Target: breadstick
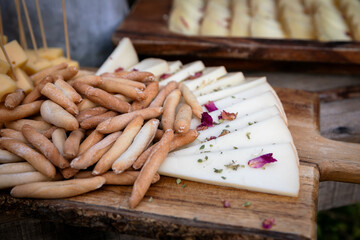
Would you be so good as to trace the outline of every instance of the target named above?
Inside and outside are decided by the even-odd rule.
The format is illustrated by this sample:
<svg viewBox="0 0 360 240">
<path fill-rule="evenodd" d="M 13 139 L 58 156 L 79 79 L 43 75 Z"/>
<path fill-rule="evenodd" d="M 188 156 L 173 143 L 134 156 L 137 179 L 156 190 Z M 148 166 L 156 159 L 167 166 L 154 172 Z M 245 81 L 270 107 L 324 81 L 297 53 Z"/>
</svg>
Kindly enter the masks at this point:
<svg viewBox="0 0 360 240">
<path fill-rule="evenodd" d="M 116 81 L 106 80 L 108 81 L 103 81 L 102 84 L 99 85 L 100 88 L 108 92 L 115 93 L 119 93 L 132 99 L 140 101 L 141 100 L 145 99 L 145 93 L 139 89 L 135 87 L 117 82 Z"/>
<path fill-rule="evenodd" d="M 54 72 L 63 69 L 67 68 L 68 64 L 66 63 L 61 63 L 61 64 L 51 67 L 45 69 L 31 76 L 30 77 L 33 81 L 35 85 L 36 85 L 47 76 L 52 74 Z"/>
<path fill-rule="evenodd" d="M 23 126 L 27 124 L 30 125 L 40 132 L 44 132 L 51 128 L 53 126 L 48 123 L 44 121 L 40 120 L 24 119 L 14 121 L 5 123 L 5 125 L 6 127 L 14 130 L 21 131 Z"/>
<path fill-rule="evenodd" d="M 50 139 L 52 137 L 52 133 L 58 128 L 55 126 L 53 126 L 47 130 L 41 133 L 47 138 Z"/>
<path fill-rule="evenodd" d="M 68 179 L 76 175 L 79 171 L 78 169 L 74 169 L 70 167 L 67 168 L 61 169 L 60 170 L 60 171 L 62 175 L 65 179 Z"/>
<path fill-rule="evenodd" d="M 159 120 L 155 119 L 151 119 L 143 126 L 136 136 L 134 140 L 127 150 L 116 159 L 112 166 L 113 171 L 117 174 L 118 174 L 124 171 L 130 167 L 131 167 L 138 157 L 146 148 L 152 141 L 154 137 L 159 124 Z"/>
<path fill-rule="evenodd" d="M 100 106 L 99 105 L 93 102 L 88 99 L 84 99 L 77 105 L 80 112 L 85 110 L 88 109 L 96 107 Z"/>
<path fill-rule="evenodd" d="M 134 81 L 144 82 L 155 81 L 156 79 L 156 78 L 153 73 L 148 72 L 130 71 L 132 72 L 124 71 L 123 72 L 113 73 L 112 74 L 116 77 L 133 80 Z"/>
<path fill-rule="evenodd" d="M 48 83 L 53 83 L 54 81 L 53 77 L 51 76 L 46 76 L 45 78 L 41 80 L 39 84 L 27 95 L 26 96 L 23 101 L 23 104 L 25 104 L 33 102 L 40 98 L 42 95 L 40 91 L 41 91 L 44 86 Z"/>
<path fill-rule="evenodd" d="M 16 107 L 22 102 L 25 97 L 25 93 L 23 89 L 17 88 L 13 93 L 9 94 L 6 96 L 4 106 L 9 109 L 12 109 Z"/>
<path fill-rule="evenodd" d="M 0 163 L 13 163 L 26 161 L 24 159 L 6 150 L 0 149 Z"/>
<path fill-rule="evenodd" d="M 153 101 L 151 102 L 150 107 L 159 107 L 163 106 L 163 104 L 167 96 L 174 90 L 178 87 L 178 86 L 177 82 L 173 81 L 170 81 L 166 86 L 161 89 L 159 93 Z"/>
<path fill-rule="evenodd" d="M 174 128 L 174 124 L 175 118 L 176 108 L 179 102 L 181 97 L 181 93 L 180 90 L 176 89 L 175 89 L 168 95 L 164 103 L 164 111 L 161 120 L 162 127 L 165 132 L 168 129 L 172 129 Z"/>
<path fill-rule="evenodd" d="M 90 166 L 97 162 L 102 156 L 105 152 L 109 150 L 118 137 L 120 136 L 121 132 L 116 132 L 109 135 L 99 142 L 91 147 L 85 152 L 78 157 L 72 160 L 70 164 L 72 168 L 79 169 L 85 169 Z"/>
<path fill-rule="evenodd" d="M 165 132 L 162 138 L 156 146 L 141 170 L 139 175 L 134 184 L 129 202 L 129 208 L 135 208 L 143 198 L 151 184 L 153 178 L 160 166 L 168 154 L 170 148 L 170 144 L 174 136 L 173 130 L 168 128 Z"/>
<path fill-rule="evenodd" d="M 126 79 L 121 78 L 113 77 L 111 73 L 105 73 L 101 74 L 103 81 L 104 82 L 109 81 L 113 81 L 121 84 L 125 84 L 126 85 L 135 87 L 141 90 L 144 90 L 146 87 L 147 86 L 143 83 Z"/>
<path fill-rule="evenodd" d="M 101 141 L 104 137 L 104 135 L 95 130 L 80 144 L 79 150 L 79 154 L 77 155 L 80 155 L 86 151 L 92 146 L 96 144 Z"/>
<path fill-rule="evenodd" d="M 131 112 L 126 114 L 119 115 L 115 117 L 106 120 L 99 124 L 97 128 L 96 129 L 100 132 L 105 134 L 121 130 L 133 119 L 137 116 L 141 116 L 144 120 L 146 120 L 159 117 L 163 111 L 163 107 L 155 107 L 153 108 L 148 108 Z"/>
<path fill-rule="evenodd" d="M 182 93 L 184 99 L 187 104 L 191 106 L 193 114 L 198 118 L 201 119 L 201 117 L 203 110 L 196 97 L 188 87 L 184 84 L 180 83 L 179 87 Z"/>
<path fill-rule="evenodd" d="M 19 162 L 17 163 L 11 163 L 1 164 L 0 167 L 0 175 L 3 174 L 19 173 L 26 172 L 30 172 L 37 171 L 27 162 Z"/>
<path fill-rule="evenodd" d="M 74 84 L 75 82 L 79 82 L 92 86 L 97 86 L 101 84 L 103 80 L 102 79 L 100 76 L 92 75 L 84 75 L 86 76 L 78 77 L 77 77 L 73 83 Z"/>
<path fill-rule="evenodd" d="M 159 141 L 163 135 L 164 131 L 160 129 L 157 129 L 154 139 L 155 141 Z"/>
<path fill-rule="evenodd" d="M 73 101 L 68 98 L 62 91 L 53 84 L 51 83 L 47 83 L 43 88 L 41 91 L 41 95 L 42 94 L 65 109 L 66 110 L 73 115 L 77 115 L 79 112 L 78 108 Z"/>
<path fill-rule="evenodd" d="M 37 113 L 38 113 L 43 102 L 44 101 L 36 101 L 34 102 L 20 105 L 11 110 L 9 110 L 5 108 L 0 108 L 0 122 L 5 122 L 12 121 L 28 117 Z"/>
<path fill-rule="evenodd" d="M 183 134 L 188 132 L 189 131 L 190 125 L 192 118 L 192 110 L 190 106 L 186 104 L 182 104 L 179 109 L 177 114 L 176 115 L 174 126 L 174 130 L 178 133 Z"/>
<path fill-rule="evenodd" d="M 78 68 L 74 66 L 70 66 L 70 67 L 52 72 L 50 75 L 54 77 L 56 76 L 60 76 L 66 81 L 72 79 L 78 72 Z"/>
<path fill-rule="evenodd" d="M 75 81 L 73 85 L 74 88 L 80 93 L 84 95 L 90 100 L 108 109 L 123 113 L 129 112 L 131 107 L 129 103 L 122 101 L 110 94 L 105 91 L 77 81 Z"/>
<path fill-rule="evenodd" d="M 85 131 L 82 129 L 78 129 L 74 131 L 73 131 L 66 140 L 64 144 L 64 157 L 68 159 L 72 159 L 76 157 L 78 155 L 80 143 L 85 134 L 84 135 Z"/>
<path fill-rule="evenodd" d="M 106 179 L 105 185 L 133 185 L 140 172 L 141 171 L 126 171 L 120 174 L 116 174 L 113 172 L 107 172 L 103 174 L 99 175 Z M 89 178 L 94 177 L 94 176 L 91 171 L 83 171 L 78 173 L 73 177 L 76 179 L 81 178 Z M 153 178 L 151 184 L 153 184 L 159 181 L 160 179 L 160 174 L 156 173 Z"/>
<path fill-rule="evenodd" d="M 31 144 L 26 140 L 21 131 L 14 130 L 9 128 L 5 128 L 7 129 L 1 129 L 0 131 L 0 135 L 3 137 L 11 138 L 16 139 L 28 145 Z"/>
<path fill-rule="evenodd" d="M 142 117 L 141 116 L 137 116 L 128 124 L 121 135 L 116 141 L 108 152 L 102 156 L 102 157 L 97 163 L 93 171 L 93 174 L 96 175 L 102 174 L 109 170 L 116 159 L 128 149 L 135 137 L 138 133 L 140 130 L 142 126 L 144 121 Z"/>
<path fill-rule="evenodd" d="M 108 111 L 107 110 L 107 109 L 103 107 L 93 107 L 95 108 L 90 108 L 82 111 L 76 116 L 76 120 L 77 118 L 78 122 L 81 122 L 86 119 L 94 116 L 102 114 Z"/>
<path fill-rule="evenodd" d="M 75 103 L 78 103 L 82 101 L 82 98 L 70 84 L 61 79 L 56 79 L 54 85 L 58 88 L 63 92 L 66 97 L 67 97 Z"/>
<path fill-rule="evenodd" d="M 150 155 L 152 151 L 158 143 L 157 143 L 153 145 L 148 148 L 142 153 L 141 154 L 133 164 L 132 167 L 136 170 L 140 169 L 146 161 Z"/>
<path fill-rule="evenodd" d="M 61 155 L 63 155 L 64 151 L 64 144 L 66 140 L 66 134 L 65 130 L 61 128 L 57 128 L 52 134 L 52 141 L 54 145 L 55 145 Z"/>
<path fill-rule="evenodd" d="M 141 101 L 135 101 L 132 105 L 132 111 L 143 109 L 149 106 L 152 100 L 155 98 L 159 91 L 159 83 L 157 82 L 150 82 L 144 91 L 145 97 L 145 99 Z"/>
<path fill-rule="evenodd" d="M 64 168 L 69 166 L 69 162 L 65 159 L 63 157 L 55 146 L 51 141 L 40 133 L 35 130 L 34 128 L 29 125 L 24 125 L 23 129 L 22 127 L 22 132 L 25 138 L 49 160 L 56 166 L 60 168 Z"/>
<path fill-rule="evenodd" d="M 22 185 L 15 186 L 10 192 L 11 196 L 19 198 L 35 198 L 48 199 L 65 198 L 83 194 L 97 189 L 101 187 L 105 182 L 105 177 L 98 176 L 93 178 L 87 179 L 75 179 L 62 181 L 46 182 L 38 182 L 30 183 Z"/>
<path fill-rule="evenodd" d="M 23 158 L 30 163 L 33 167 L 46 176 L 50 178 L 54 178 L 56 173 L 56 170 L 52 163 L 41 154 L 31 148 L 25 144 L 20 141 L 15 139 L 5 138 L 0 138 L 0 144 L 9 151 Z"/>
<path fill-rule="evenodd" d="M 108 112 L 91 117 L 84 120 L 80 123 L 81 128 L 85 129 L 89 129 L 97 127 L 98 124 L 110 118 L 114 117 L 118 115 L 118 113 L 112 111 L 108 111 Z"/>
<path fill-rule="evenodd" d="M 121 94 L 114 94 L 113 96 L 121 100 L 129 103 L 133 101 L 133 99 L 127 97 Z"/>
<path fill-rule="evenodd" d="M 42 105 L 40 110 L 41 114 L 41 115 L 45 121 L 50 123 L 60 128 L 63 128 L 68 131 L 72 131 L 78 129 L 79 125 L 78 122 L 75 117 L 65 110 L 62 107 L 55 103 L 49 100 L 46 100 Z"/>
<path fill-rule="evenodd" d="M 11 173 L 7 174 L 0 174 L 0 189 L 4 189 L 16 186 L 33 182 L 41 182 L 55 180 L 60 180 L 61 176 L 60 175 L 56 175 L 54 179 L 52 179 L 46 176 L 39 172 L 35 171 L 30 171 L 32 172 Z"/>
</svg>

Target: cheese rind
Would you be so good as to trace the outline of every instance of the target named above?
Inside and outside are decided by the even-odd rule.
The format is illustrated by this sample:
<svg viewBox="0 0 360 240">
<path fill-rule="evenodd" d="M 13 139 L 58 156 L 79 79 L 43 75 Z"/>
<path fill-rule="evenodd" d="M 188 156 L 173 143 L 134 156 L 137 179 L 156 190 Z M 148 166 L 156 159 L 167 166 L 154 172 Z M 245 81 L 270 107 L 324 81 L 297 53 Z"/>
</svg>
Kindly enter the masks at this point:
<svg viewBox="0 0 360 240">
<path fill-rule="evenodd" d="M 27 62 L 28 58 L 26 54 L 22 48 L 16 40 L 14 40 L 4 45 L 5 50 L 11 62 L 14 67 L 21 67 Z M 4 61 L 7 61 L 5 56 L 1 50 L 0 52 L 0 59 Z"/>
<path fill-rule="evenodd" d="M 11 79 L 8 75 L 2 74 L 0 74 L 0 102 L 4 101 L 7 94 L 11 93 L 16 90 L 16 85 L 15 81 Z"/>
<path fill-rule="evenodd" d="M 202 71 L 206 68 L 205 67 L 202 61 L 194 61 L 196 62 L 192 62 L 185 65 L 178 71 L 171 76 L 162 81 L 159 82 L 160 86 L 163 86 L 172 81 L 180 82 L 184 80 L 198 72 Z"/>
</svg>

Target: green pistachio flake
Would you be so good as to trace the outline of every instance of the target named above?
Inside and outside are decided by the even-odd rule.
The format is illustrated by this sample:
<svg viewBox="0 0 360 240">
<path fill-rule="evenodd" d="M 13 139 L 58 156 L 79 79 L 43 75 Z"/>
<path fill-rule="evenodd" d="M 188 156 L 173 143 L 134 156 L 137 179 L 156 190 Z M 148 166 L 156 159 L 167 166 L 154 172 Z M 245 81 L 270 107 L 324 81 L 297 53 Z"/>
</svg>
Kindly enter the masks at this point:
<svg viewBox="0 0 360 240">
<path fill-rule="evenodd" d="M 205 156 L 205 160 L 208 160 L 208 156 Z"/>
<path fill-rule="evenodd" d="M 241 168 L 245 168 L 245 165 L 241 165 Z"/>
<path fill-rule="evenodd" d="M 232 159 L 232 163 L 224 165 L 225 167 L 231 169 L 235 171 L 237 171 L 240 166 L 240 164 L 235 164 L 235 163 Z"/>
<path fill-rule="evenodd" d="M 226 180 L 226 177 L 222 176 L 220 177 L 225 180 Z"/>
<path fill-rule="evenodd" d="M 210 143 L 210 147 L 213 147 L 212 143 L 211 145 Z"/>
<path fill-rule="evenodd" d="M 219 118 L 219 123 L 223 123 L 224 121 L 225 120 L 221 118 L 220 120 Z"/>
<path fill-rule="evenodd" d="M 247 132 L 246 135 L 246 136 L 250 141 L 250 136 L 251 132 Z"/>
<path fill-rule="evenodd" d="M 230 96 L 233 98 L 235 98 L 235 96 Z"/>
<path fill-rule="evenodd" d="M 202 163 L 204 161 L 202 159 L 198 159 L 197 162 Z"/>
<path fill-rule="evenodd" d="M 177 178 L 179 179 L 176 179 L 176 184 L 180 184 L 181 183 L 181 179 Z"/>
<path fill-rule="evenodd" d="M 184 183 L 182 186 L 182 188 L 185 188 L 187 185 Z"/>
<path fill-rule="evenodd" d="M 204 149 L 205 147 L 205 145 L 201 145 L 200 150 Z"/>
<path fill-rule="evenodd" d="M 149 202 L 153 202 L 153 198 L 151 196 L 148 201 Z"/>
<path fill-rule="evenodd" d="M 214 172 L 217 173 L 222 173 L 223 169 L 218 169 L 214 168 Z"/>
<path fill-rule="evenodd" d="M 244 207 L 248 207 L 251 206 L 251 202 L 247 201 L 243 204 Z"/>
<path fill-rule="evenodd" d="M 231 126 L 229 125 L 224 126 L 227 128 L 228 128 Z"/>
<path fill-rule="evenodd" d="M 235 146 L 232 148 L 237 149 L 239 148 Z"/>
</svg>

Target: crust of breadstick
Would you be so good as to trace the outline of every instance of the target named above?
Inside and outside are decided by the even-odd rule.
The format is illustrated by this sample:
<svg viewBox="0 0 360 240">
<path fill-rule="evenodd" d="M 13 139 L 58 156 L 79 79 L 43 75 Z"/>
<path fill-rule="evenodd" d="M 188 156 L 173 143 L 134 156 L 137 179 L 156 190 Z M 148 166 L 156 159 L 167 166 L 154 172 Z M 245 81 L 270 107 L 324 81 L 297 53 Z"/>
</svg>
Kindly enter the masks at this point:
<svg viewBox="0 0 360 240">
<path fill-rule="evenodd" d="M 175 129 L 176 133 L 183 134 L 188 132 L 190 127 L 190 125 L 192 118 L 192 110 L 190 106 L 186 104 L 182 104 L 177 112 L 174 124 L 174 131 Z"/>
<path fill-rule="evenodd" d="M 97 127 L 99 123 L 100 123 L 110 118 L 114 117 L 118 115 L 118 113 L 113 111 L 109 111 L 92 117 L 91 117 L 84 120 L 80 123 L 81 128 L 86 129 L 91 129 Z"/>
<path fill-rule="evenodd" d="M 178 87 L 178 83 L 174 81 L 170 81 L 166 86 L 162 88 L 154 100 L 151 102 L 150 107 L 158 107 L 163 106 L 163 104 L 167 96 L 174 90 Z"/>
<path fill-rule="evenodd" d="M 99 142 L 91 147 L 85 152 L 78 157 L 72 160 L 70 164 L 72 168 L 79 169 L 85 169 L 90 166 L 96 163 L 108 149 L 110 149 L 112 145 L 121 134 L 121 132 L 116 132 L 109 135 Z"/>
<path fill-rule="evenodd" d="M 141 116 L 137 116 L 130 122 L 108 152 L 102 156 L 102 157 L 97 163 L 93 171 L 93 174 L 96 175 L 102 174 L 109 170 L 116 159 L 127 150 L 140 130 L 142 126 L 144 121 L 142 117 Z"/>
<path fill-rule="evenodd" d="M 163 135 L 164 131 L 160 129 L 157 129 L 154 139 L 155 141 L 159 141 Z"/>
<path fill-rule="evenodd" d="M 181 91 L 184 99 L 187 104 L 191 106 L 193 114 L 198 118 L 201 119 L 201 116 L 203 112 L 203 110 L 196 97 L 188 87 L 184 84 L 180 83 L 179 88 Z"/>
<path fill-rule="evenodd" d="M 102 79 L 100 76 L 92 75 L 87 75 L 80 77 L 76 78 L 72 85 L 74 85 L 75 82 L 79 82 L 90 85 L 91 86 L 97 86 L 101 84 L 103 80 Z"/>
<path fill-rule="evenodd" d="M 159 83 L 157 82 L 150 82 L 144 91 L 145 97 L 145 99 L 141 101 L 135 101 L 132 105 L 132 111 L 143 109 L 149 106 L 152 100 L 155 98 L 159 91 Z"/>
<path fill-rule="evenodd" d="M 86 179 L 75 179 L 62 181 L 46 182 L 35 182 L 17 186 L 12 189 L 10 193 L 12 197 L 23 198 L 30 198 L 53 199 L 64 198 L 71 197 L 83 194 L 97 189 L 101 187 L 105 182 L 105 178 L 100 176 L 92 178 Z"/>
<path fill-rule="evenodd" d="M 90 100 L 108 109 L 123 113 L 126 113 L 130 111 L 131 106 L 129 103 L 122 101 L 105 91 L 101 89 L 92 87 L 92 86 L 76 81 L 75 81 L 73 85 L 74 88 L 80 93 L 84 95 Z"/>
<path fill-rule="evenodd" d="M 144 125 L 138 133 L 134 139 L 132 143 L 125 152 L 118 157 L 115 161 L 112 166 L 113 171 L 117 174 L 118 174 L 128 169 L 136 160 L 139 156 L 146 148 L 152 141 L 154 137 L 159 124 L 159 120 L 157 119 L 152 119 L 145 123 Z"/>
<path fill-rule="evenodd" d="M 6 127 L 14 130 L 21 131 L 23 126 L 27 124 L 30 125 L 38 131 L 40 132 L 44 132 L 48 130 L 52 127 L 52 125 L 42 120 L 23 119 L 21 119 L 19 120 L 5 123 L 5 125 Z"/>
<path fill-rule="evenodd" d="M 127 97 L 121 94 L 114 94 L 113 96 L 121 100 L 129 103 L 133 102 L 133 99 Z"/>
<path fill-rule="evenodd" d="M 30 126 L 31 125 L 24 125 L 23 129 L 22 127 L 22 132 L 25 138 L 49 160 L 56 166 L 60 168 L 65 168 L 69 166 L 69 162 L 65 159 L 63 157 L 55 146 L 50 140 Z"/>
<path fill-rule="evenodd" d="M 82 111 L 76 116 L 76 120 L 77 118 L 78 122 L 81 122 L 86 119 L 94 116 L 102 114 L 108 111 L 107 110 L 107 109 L 103 107 L 93 107 L 95 108 L 90 108 Z"/>
<path fill-rule="evenodd" d="M 33 102 L 40 98 L 42 96 L 41 92 L 40 92 L 43 87 L 48 83 L 53 83 L 54 81 L 53 77 L 49 76 L 46 76 L 45 78 L 41 80 L 39 84 L 27 95 L 26 96 L 23 101 L 22 104 L 25 104 Z"/>
<path fill-rule="evenodd" d="M 133 185 L 140 172 L 141 171 L 126 171 L 120 174 L 116 174 L 113 172 L 107 172 L 100 175 L 106 179 L 105 185 Z M 94 176 L 91 171 L 84 171 L 77 173 L 74 177 L 75 179 L 82 178 L 89 178 L 94 177 Z M 159 181 L 161 176 L 157 173 L 156 173 L 153 178 L 151 183 L 153 184 Z"/>
<path fill-rule="evenodd" d="M 54 166 L 49 160 L 45 158 L 45 156 L 39 153 L 20 141 L 15 139 L 5 138 L 0 138 L 0 144 L 9 151 L 24 159 L 28 162 L 36 169 L 47 177 L 54 178 L 56 173 L 56 170 Z"/>
<path fill-rule="evenodd" d="M 36 85 L 47 76 L 52 74 L 54 72 L 63 69 L 67 68 L 68 64 L 66 63 L 62 63 L 55 66 L 47 68 L 39 72 L 34 74 L 31 76 L 30 77 L 33 81 L 35 85 Z"/>
<path fill-rule="evenodd" d="M 152 151 L 158 143 L 155 144 L 146 149 L 137 159 L 133 164 L 132 167 L 136 170 L 140 169 L 146 161 L 150 155 Z"/>
<path fill-rule="evenodd" d="M 79 171 L 78 169 L 74 169 L 70 167 L 67 168 L 61 169 L 60 168 L 60 172 L 62 176 L 66 179 L 68 179 L 76 175 Z"/>
<path fill-rule="evenodd" d="M 59 79 L 54 82 L 55 86 L 61 90 L 64 94 L 67 97 L 75 103 L 80 103 L 82 100 L 82 98 L 76 91 L 72 86 L 63 80 L 61 79 Z"/>
<path fill-rule="evenodd" d="M 139 89 L 135 87 L 124 84 L 119 83 L 115 81 L 111 81 L 107 80 L 109 81 L 103 81 L 103 83 L 99 85 L 100 88 L 108 92 L 115 93 L 119 93 L 132 99 L 140 101 L 145 99 L 145 93 Z"/>
<path fill-rule="evenodd" d="M 127 71 L 124 71 L 116 73 L 111 73 L 116 77 L 132 80 L 135 81 L 144 82 L 155 81 L 156 79 L 156 78 L 152 73 L 148 72 L 130 71 L 132 72 Z"/>
<path fill-rule="evenodd" d="M 170 144 L 174 136 L 173 130 L 168 128 L 165 132 L 162 138 L 157 145 L 153 150 L 151 154 L 141 170 L 139 175 L 134 184 L 129 202 L 129 208 L 135 208 L 143 198 L 151 184 L 153 178 L 160 166 L 168 154 L 170 149 Z"/>
<path fill-rule="evenodd" d="M 68 159 L 72 159 L 76 157 L 78 155 L 80 143 L 85 134 L 85 131 L 82 129 L 78 129 L 70 133 L 69 137 L 66 140 L 64 144 L 64 147 L 63 156 Z"/>
<path fill-rule="evenodd" d="M 99 131 L 93 130 L 90 135 L 86 137 L 84 141 L 80 144 L 79 149 L 79 154 L 77 155 L 80 155 L 86 151 L 91 147 L 101 141 L 104 137 L 104 135 L 103 134 L 98 132 Z"/>
<path fill-rule="evenodd" d="M 0 108 L 0 122 L 4 122 L 13 121 L 24 118 L 28 117 L 37 113 L 38 113 L 43 102 L 44 101 L 36 101 L 34 102 L 20 105 L 11 110 L 4 108 Z"/>
<path fill-rule="evenodd" d="M 51 76 L 55 77 L 56 76 L 62 76 L 62 78 L 66 81 L 72 79 L 78 72 L 78 68 L 74 66 L 71 66 L 64 69 L 58 70 L 51 73 Z"/>
<path fill-rule="evenodd" d="M 40 111 L 41 115 L 45 121 L 50 123 L 60 128 L 63 128 L 68 131 L 72 131 L 78 129 L 79 127 L 78 120 L 77 122 L 76 118 L 57 104 L 49 100 L 46 100 L 42 105 Z"/>
<path fill-rule="evenodd" d="M 56 147 L 61 155 L 63 155 L 64 151 L 64 144 L 67 138 L 65 130 L 61 128 L 57 128 L 52 134 L 52 141 L 53 143 Z"/>
<path fill-rule="evenodd" d="M 141 116 L 144 120 L 146 120 L 159 117 L 162 113 L 164 108 L 160 107 L 155 107 L 153 108 L 148 108 L 140 110 L 139 110 L 125 114 L 119 115 L 115 117 L 106 120 L 100 123 L 96 129 L 100 132 L 105 134 L 121 130 L 133 119 L 137 116 Z"/>
<path fill-rule="evenodd" d="M 91 108 L 94 108 L 99 106 L 99 104 L 93 102 L 88 99 L 84 99 L 77 105 L 80 112 Z"/>
<path fill-rule="evenodd" d="M 141 90 L 144 90 L 146 87 L 147 86 L 143 83 L 136 81 L 134 81 L 122 78 L 114 77 L 113 76 L 111 73 L 103 73 L 105 74 L 101 74 L 101 76 L 103 80 L 103 82 L 109 81 L 113 81 L 121 84 L 125 84 L 126 85 L 135 87 Z"/>
<path fill-rule="evenodd" d="M 2 137 L 6 137 L 16 139 L 28 145 L 30 144 L 25 138 L 22 133 L 23 132 L 15 130 L 8 128 L 4 129 L 2 129 L 0 130 L 0 134 Z"/>
<path fill-rule="evenodd" d="M 53 179 L 52 179 L 46 176 L 39 172 L 35 171 L 34 171 L 29 172 L 12 173 L 6 174 L 0 174 L 0 189 L 4 189 L 16 186 L 33 182 L 39 182 L 56 180 L 60 180 L 62 176 L 58 175 L 55 175 L 57 176 Z"/>
<path fill-rule="evenodd" d="M 41 95 L 42 94 L 65 109 L 66 110 L 73 115 L 77 115 L 79 112 L 78 108 L 75 103 L 64 94 L 63 91 L 62 91 L 53 84 L 51 83 L 47 83 L 43 88 L 41 91 Z"/>
<path fill-rule="evenodd" d="M 47 130 L 41 133 L 47 138 L 50 139 L 52 135 L 52 133 L 58 128 L 55 126 L 53 126 Z"/>
<path fill-rule="evenodd" d="M 0 163 L 4 164 L 5 163 L 10 163 L 22 162 L 26 161 L 22 158 L 6 150 L 0 149 Z"/>
<path fill-rule="evenodd" d="M 6 96 L 4 106 L 9 109 L 13 109 L 18 106 L 22 102 L 25 97 L 25 93 L 23 89 L 17 88 L 13 93 L 9 94 Z"/>
<path fill-rule="evenodd" d="M 0 167 L 0 175 L 3 174 L 21 173 L 24 172 L 32 172 L 36 171 L 36 169 L 32 167 L 32 165 L 27 162 L 20 162 L 16 163 L 11 163 L 1 164 Z"/>
<path fill-rule="evenodd" d="M 164 103 L 164 111 L 161 120 L 161 124 L 164 131 L 166 131 L 168 129 L 174 129 L 175 116 L 176 112 L 176 108 L 179 103 L 181 97 L 181 93 L 180 90 L 176 89 L 175 89 L 168 95 Z"/>
</svg>

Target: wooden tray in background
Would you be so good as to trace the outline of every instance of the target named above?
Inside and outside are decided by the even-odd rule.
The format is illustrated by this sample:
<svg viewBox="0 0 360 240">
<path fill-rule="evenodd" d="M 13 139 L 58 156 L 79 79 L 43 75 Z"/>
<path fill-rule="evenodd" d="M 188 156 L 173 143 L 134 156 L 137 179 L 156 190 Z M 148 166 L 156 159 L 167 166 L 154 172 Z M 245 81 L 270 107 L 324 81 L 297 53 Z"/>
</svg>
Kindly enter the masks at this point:
<svg viewBox="0 0 360 240">
<path fill-rule="evenodd" d="M 172 0 L 138 0 L 134 5 L 130 14 L 119 27 L 115 32 L 112 39 L 115 45 L 122 37 L 130 37 L 138 53 L 146 57 L 151 56 L 155 56 L 179 59 L 186 57 L 190 59 L 203 59 L 205 63 L 212 65 L 216 64 L 225 65 L 229 69 L 256 70 L 286 70 L 318 72 L 334 72 L 345 73 L 350 72 L 360 74 L 360 42 L 326 42 L 295 40 L 286 40 L 243 38 L 208 37 L 194 36 L 187 36 L 170 32 L 167 26 L 167 19 L 171 6 Z"/>
</svg>

